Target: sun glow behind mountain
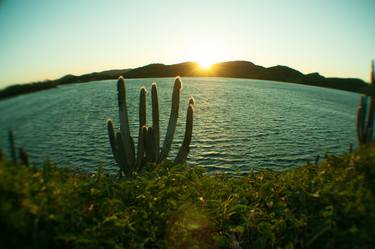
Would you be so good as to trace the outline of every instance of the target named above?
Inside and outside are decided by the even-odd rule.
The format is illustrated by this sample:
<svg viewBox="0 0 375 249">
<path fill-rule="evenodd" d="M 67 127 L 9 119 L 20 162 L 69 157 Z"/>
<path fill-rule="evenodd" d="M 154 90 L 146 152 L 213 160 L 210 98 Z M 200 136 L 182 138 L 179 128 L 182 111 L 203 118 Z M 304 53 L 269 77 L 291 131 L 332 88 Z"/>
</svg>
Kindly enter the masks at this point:
<svg viewBox="0 0 375 249">
<path fill-rule="evenodd" d="M 202 69 L 207 70 L 211 68 L 211 67 L 214 63 L 213 61 L 205 60 L 201 61 L 198 61 L 199 67 Z"/>
<path fill-rule="evenodd" d="M 201 35 L 199 39 L 191 39 L 191 40 L 181 56 L 179 57 L 183 58 L 183 61 L 192 61 L 196 62 L 201 70 L 209 70 L 213 64 L 224 61 L 228 61 L 236 59 L 235 53 L 232 46 L 228 43 L 224 43 L 223 41 L 217 41 L 214 39 L 207 37 L 202 37 Z"/>
</svg>

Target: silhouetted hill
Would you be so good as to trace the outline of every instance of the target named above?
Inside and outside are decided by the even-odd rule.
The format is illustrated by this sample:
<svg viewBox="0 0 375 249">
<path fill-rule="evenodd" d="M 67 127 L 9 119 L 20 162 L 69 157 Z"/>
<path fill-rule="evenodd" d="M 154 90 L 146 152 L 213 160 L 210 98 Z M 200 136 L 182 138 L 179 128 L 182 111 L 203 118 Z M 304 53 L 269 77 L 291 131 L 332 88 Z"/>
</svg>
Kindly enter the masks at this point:
<svg viewBox="0 0 375 249">
<path fill-rule="evenodd" d="M 19 84 L 10 86 L 0 91 L 0 100 L 8 98 L 17 96 L 18 95 L 29 93 L 38 91 L 45 90 L 57 87 L 57 86 L 56 82 L 52 81 L 45 81 L 43 82 L 37 82 L 25 84 Z"/>
<path fill-rule="evenodd" d="M 118 69 L 114 70 L 109 70 L 100 72 L 96 72 L 77 76 L 69 74 L 62 77 L 54 81 L 58 84 L 59 84 L 80 83 L 94 81 L 112 79 L 116 78 L 120 75 L 124 75 L 127 72 L 131 70 L 132 69 Z"/>
<path fill-rule="evenodd" d="M 193 62 L 186 62 L 182 63 L 170 65 L 158 64 L 152 64 L 130 70 L 123 75 L 126 78 L 139 78 L 160 77 L 174 77 L 178 75 L 187 77 L 202 76 L 198 74 L 199 68 L 198 64 Z"/>
<path fill-rule="evenodd" d="M 176 64 L 168 65 L 157 63 L 133 69 L 120 69 L 97 72 L 77 76 L 69 74 L 56 80 L 32 84 L 20 85 L 12 86 L 0 91 L 0 99 L 38 90 L 47 89 L 61 84 L 80 83 L 101 80 L 116 79 L 121 75 L 127 78 L 146 78 L 169 77 L 174 77 L 178 75 L 182 77 L 227 77 L 238 78 L 257 79 L 296 83 L 324 87 L 369 94 L 374 93 L 370 85 L 359 79 L 349 78 L 327 78 L 317 73 L 304 74 L 290 67 L 279 65 L 267 68 L 248 61 L 229 61 L 214 64 L 210 68 L 206 70 L 199 67 L 198 63 L 194 62 L 187 62 Z"/>
<path fill-rule="evenodd" d="M 189 62 L 171 65 L 157 64 L 152 64 L 131 70 L 122 75 L 126 78 L 139 78 L 162 77 L 172 77 L 179 75 L 182 77 L 222 77 L 243 78 L 267 80 L 295 83 L 332 88 L 343 90 L 352 91 L 360 93 L 368 93 L 370 90 L 370 85 L 359 79 L 347 78 L 326 78 L 318 73 L 304 74 L 296 70 L 289 67 L 280 65 L 266 68 L 247 61 L 231 61 L 227 62 L 223 62 L 212 65 L 210 69 L 206 70 L 202 70 L 197 63 Z"/>
</svg>

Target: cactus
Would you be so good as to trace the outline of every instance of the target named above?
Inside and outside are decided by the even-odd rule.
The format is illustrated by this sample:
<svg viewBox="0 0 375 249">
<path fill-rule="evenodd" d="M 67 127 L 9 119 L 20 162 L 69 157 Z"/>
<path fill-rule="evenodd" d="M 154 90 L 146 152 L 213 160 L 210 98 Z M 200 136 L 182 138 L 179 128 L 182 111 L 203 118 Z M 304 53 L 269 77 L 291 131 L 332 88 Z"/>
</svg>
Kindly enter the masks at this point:
<svg viewBox="0 0 375 249">
<path fill-rule="evenodd" d="M 368 144 L 372 142 L 373 137 L 374 121 L 375 103 L 375 99 L 374 92 L 373 90 L 375 86 L 374 83 L 374 61 L 372 61 L 371 68 L 371 85 L 372 89 L 370 98 L 369 102 L 367 96 L 362 96 L 361 98 L 359 107 L 357 113 L 357 132 L 359 144 Z"/>
<path fill-rule="evenodd" d="M 22 165 L 29 166 L 29 162 L 28 155 L 25 149 L 24 148 L 20 148 L 19 150 L 20 160 Z"/>
<path fill-rule="evenodd" d="M 13 131 L 9 130 L 11 131 L 8 131 L 9 148 L 9 150 L 11 157 L 13 163 L 16 164 L 17 164 L 17 157 L 16 152 L 15 137 Z"/>
<path fill-rule="evenodd" d="M 159 106 L 158 101 L 157 86 L 155 82 L 152 85 L 151 91 L 152 103 L 152 124 L 154 136 L 154 147 L 155 162 L 159 161 L 160 141 L 160 136 L 159 117 Z"/>
<path fill-rule="evenodd" d="M 172 104 L 170 116 L 167 131 L 164 142 L 163 147 L 161 151 L 159 161 L 161 161 L 165 159 L 168 155 L 171 147 L 174 135 L 176 128 L 178 116 L 179 108 L 180 91 L 182 88 L 182 83 L 179 77 L 177 77 L 175 81 L 172 97 Z"/>
<path fill-rule="evenodd" d="M 17 149 L 15 141 L 15 137 L 13 131 L 11 130 L 8 131 L 9 149 L 10 153 L 13 164 L 17 164 Z M 29 160 L 27 151 L 22 147 L 18 149 L 18 152 L 21 166 L 22 165 L 29 166 Z M 6 156 L 3 155 L 0 155 L 0 159 L 2 159 Z M 0 154 L 2 154 L 2 150 L 1 149 Z"/>
<path fill-rule="evenodd" d="M 190 143 L 191 143 L 193 124 L 193 115 L 194 111 L 195 101 L 193 97 L 191 97 L 189 101 L 189 105 L 187 113 L 186 122 L 185 134 L 183 142 L 176 157 L 175 162 L 177 163 L 181 163 L 185 161 L 189 152 Z"/>
<path fill-rule="evenodd" d="M 107 126 L 110 143 L 113 155 L 116 162 L 119 166 L 122 173 L 129 176 L 134 171 L 142 170 L 146 163 L 159 163 L 167 158 L 170 151 L 177 124 L 178 114 L 179 110 L 180 92 L 182 88 L 182 82 L 180 77 L 176 77 L 173 90 L 171 111 L 167 130 L 162 150 L 160 147 L 159 105 L 158 102 L 157 86 L 154 82 L 151 88 L 152 110 L 152 126 L 147 126 L 146 117 L 146 99 L 147 93 L 146 88 L 142 87 L 140 91 L 139 124 L 137 151 L 135 151 L 134 143 L 130 133 L 129 122 L 126 103 L 126 95 L 125 82 L 122 76 L 118 78 L 118 100 L 120 120 L 120 132 L 115 133 L 115 129 L 113 123 L 110 119 L 107 122 Z M 182 144 L 175 160 L 176 163 L 181 163 L 185 161 L 189 152 L 189 147 L 191 142 L 193 126 L 193 117 L 195 101 L 191 96 L 189 103 L 187 114 L 185 136 Z"/>
<path fill-rule="evenodd" d="M 140 99 L 139 118 L 139 128 L 138 143 L 137 162 L 137 167 L 139 170 L 142 166 L 142 163 L 144 159 L 144 153 L 145 149 L 144 140 L 144 128 L 146 124 L 146 96 L 147 92 L 145 88 L 143 86 L 140 90 Z"/>
<path fill-rule="evenodd" d="M 6 160 L 6 156 L 4 150 L 2 149 L 0 149 L 0 161 L 2 161 Z"/>
<path fill-rule="evenodd" d="M 372 60 L 371 65 L 371 71 L 370 75 L 371 85 L 374 86 L 375 81 L 374 66 L 374 60 Z"/>
<path fill-rule="evenodd" d="M 119 107 L 120 125 L 120 131 L 123 142 L 123 151 L 120 151 L 120 153 L 124 152 L 125 153 L 124 166 L 128 166 L 128 167 L 134 163 L 134 146 L 132 145 L 129 124 L 126 101 L 126 92 L 125 85 L 123 77 L 118 78 L 118 103 Z"/>
</svg>

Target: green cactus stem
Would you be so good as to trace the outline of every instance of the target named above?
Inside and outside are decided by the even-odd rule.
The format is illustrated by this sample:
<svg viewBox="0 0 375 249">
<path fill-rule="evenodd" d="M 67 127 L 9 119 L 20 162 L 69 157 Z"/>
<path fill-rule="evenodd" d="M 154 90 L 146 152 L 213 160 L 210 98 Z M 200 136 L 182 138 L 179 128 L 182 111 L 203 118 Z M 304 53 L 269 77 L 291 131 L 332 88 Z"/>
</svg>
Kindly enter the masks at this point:
<svg viewBox="0 0 375 249">
<path fill-rule="evenodd" d="M 124 143 L 123 145 L 125 153 L 125 161 L 128 167 L 131 165 L 134 165 L 135 157 L 134 147 L 132 144 L 130 132 L 129 122 L 127 109 L 126 102 L 126 91 L 124 78 L 120 76 L 117 83 L 118 87 L 118 104 L 119 108 L 120 124 L 120 131 L 122 136 L 122 140 Z"/>
<path fill-rule="evenodd" d="M 158 98 L 157 85 L 154 81 L 154 83 L 152 83 L 151 91 L 152 103 L 152 123 L 154 139 L 153 143 L 154 147 L 154 160 L 156 163 L 159 159 L 160 147 L 160 135 L 159 116 L 159 107 Z"/>
<path fill-rule="evenodd" d="M 140 127 L 139 131 L 138 144 L 138 148 L 137 165 L 136 169 L 140 170 L 143 168 L 145 149 L 145 133 L 147 133 L 147 129 L 145 125 L 141 127 Z"/>
<path fill-rule="evenodd" d="M 375 84 L 375 80 L 374 65 L 374 60 L 372 60 L 371 65 L 371 75 L 370 76 L 371 80 L 371 84 L 374 85 Z"/>
<path fill-rule="evenodd" d="M 116 137 L 117 144 L 118 148 L 117 153 L 118 157 L 119 165 L 124 174 L 127 175 L 130 173 L 130 168 L 128 163 L 127 165 L 126 157 L 125 153 L 126 154 L 123 138 L 121 132 L 117 132 Z"/>
<path fill-rule="evenodd" d="M 108 119 L 110 120 L 107 120 L 107 128 L 110 141 L 110 145 L 111 145 L 112 152 L 114 156 L 116 163 L 119 164 L 118 151 L 118 145 L 117 145 L 115 133 L 112 120 Z"/>
<path fill-rule="evenodd" d="M 25 149 L 24 148 L 20 148 L 19 150 L 20 160 L 22 165 L 29 166 L 29 162 L 28 155 Z"/>
<path fill-rule="evenodd" d="M 148 147 L 148 152 L 147 150 L 148 156 L 148 161 L 151 162 L 156 162 L 156 158 L 155 153 L 156 152 L 154 147 L 154 131 L 153 127 L 149 127 L 147 131 L 147 142 L 149 146 Z"/>
<path fill-rule="evenodd" d="M 359 107 L 357 113 L 357 133 L 359 144 L 368 144 L 372 142 L 373 138 L 374 123 L 375 103 L 375 96 L 371 94 L 369 102 L 367 96 L 362 96 L 361 98 Z M 373 90 L 375 86 L 374 83 L 374 63 L 372 60 L 371 71 L 371 84 Z M 374 94 L 374 92 L 372 89 L 372 94 Z"/>
<path fill-rule="evenodd" d="M 146 99 L 147 91 L 145 87 L 141 87 L 140 92 L 140 96 L 139 119 L 140 127 L 146 125 Z"/>
<path fill-rule="evenodd" d="M 6 160 L 5 159 L 6 157 L 3 149 L 1 147 L 0 152 L 0 161 Z"/>
<path fill-rule="evenodd" d="M 177 77 L 175 81 L 174 86 L 172 97 L 172 103 L 170 116 L 167 131 L 159 159 L 159 162 L 167 158 L 168 155 L 170 151 L 174 135 L 176 128 L 179 110 L 180 90 L 181 92 L 182 86 L 182 82 L 180 78 L 181 77 Z"/>
<path fill-rule="evenodd" d="M 189 106 L 187 112 L 186 121 L 186 125 L 184 139 L 177 155 L 175 159 L 176 164 L 177 163 L 181 163 L 185 161 L 186 161 L 188 153 L 189 153 L 190 145 L 192 139 L 193 123 L 193 116 L 195 105 L 195 101 L 193 97 L 190 97 L 189 102 Z"/>
<path fill-rule="evenodd" d="M 315 158 L 315 163 L 313 164 L 318 165 L 320 159 L 320 155 L 317 155 Z"/>
<path fill-rule="evenodd" d="M 144 158 L 144 149 L 143 132 L 143 128 L 146 124 L 146 96 L 147 92 L 145 87 L 140 88 L 140 95 L 139 114 L 139 126 L 138 141 L 137 158 L 137 162 L 136 166 L 138 169 L 142 167 L 142 162 Z"/>
<path fill-rule="evenodd" d="M 12 161 L 15 164 L 17 164 L 16 146 L 15 141 L 15 137 L 13 131 L 9 130 L 11 131 L 8 131 L 9 148 L 10 153 Z"/>
<path fill-rule="evenodd" d="M 367 103 L 366 96 L 362 96 L 360 100 L 360 104 L 357 113 L 357 134 L 359 143 L 363 143 L 364 137 L 363 135 L 365 131 L 365 121 L 366 117 L 365 115 L 366 111 L 366 107 Z"/>
<path fill-rule="evenodd" d="M 147 152 L 147 146 L 148 146 L 147 142 L 147 138 L 148 128 L 147 126 L 143 126 L 142 136 L 142 140 L 144 145 L 144 156 L 143 160 L 144 160 L 141 166 L 142 166 L 142 168 L 144 167 L 147 160 L 146 156 Z"/>
<path fill-rule="evenodd" d="M 369 105 L 368 116 L 366 130 L 366 135 L 365 133 L 366 139 L 366 143 L 371 143 L 371 142 L 373 138 L 373 133 L 374 119 L 375 97 L 371 96 L 370 98 Z"/>
</svg>

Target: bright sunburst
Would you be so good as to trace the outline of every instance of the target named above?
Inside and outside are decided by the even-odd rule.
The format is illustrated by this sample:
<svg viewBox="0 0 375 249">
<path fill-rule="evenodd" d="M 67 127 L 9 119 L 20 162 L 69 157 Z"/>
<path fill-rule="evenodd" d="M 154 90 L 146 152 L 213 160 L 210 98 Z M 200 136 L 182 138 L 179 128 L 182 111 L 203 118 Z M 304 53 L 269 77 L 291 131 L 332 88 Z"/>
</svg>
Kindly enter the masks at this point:
<svg viewBox="0 0 375 249">
<path fill-rule="evenodd" d="M 206 69 L 204 70 L 210 69 L 210 68 L 214 63 L 213 61 L 207 60 L 201 60 L 199 61 L 198 62 L 198 63 L 201 69 Z"/>
<path fill-rule="evenodd" d="M 181 55 L 179 55 L 182 61 L 193 61 L 198 63 L 199 69 L 204 71 L 208 71 L 212 69 L 212 65 L 216 63 L 221 62 L 228 60 L 232 58 L 233 52 L 231 48 L 225 40 L 219 39 L 215 39 L 211 37 L 206 37 L 205 33 L 197 36 L 190 39 L 187 43 Z"/>
</svg>

